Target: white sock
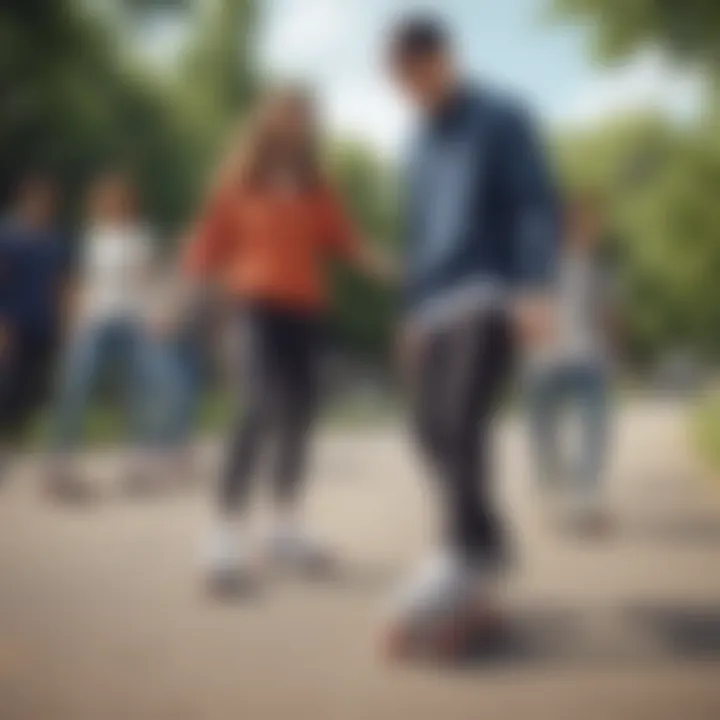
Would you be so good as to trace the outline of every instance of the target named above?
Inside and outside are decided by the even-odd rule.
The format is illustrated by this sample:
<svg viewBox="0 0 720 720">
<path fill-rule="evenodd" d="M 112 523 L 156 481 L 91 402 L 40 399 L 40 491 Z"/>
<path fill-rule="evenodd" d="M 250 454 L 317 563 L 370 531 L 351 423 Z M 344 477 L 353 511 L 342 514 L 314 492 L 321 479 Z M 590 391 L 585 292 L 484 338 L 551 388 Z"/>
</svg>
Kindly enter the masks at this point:
<svg viewBox="0 0 720 720">
<path fill-rule="evenodd" d="M 231 565 L 244 557 L 247 540 L 244 521 L 240 518 L 227 518 L 223 517 L 215 521 L 208 536 L 205 552 L 205 561 L 211 565 L 223 567 Z"/>
<path fill-rule="evenodd" d="M 273 537 L 282 540 L 291 540 L 301 535 L 301 522 L 295 509 L 279 510 L 275 517 L 273 527 Z"/>
</svg>

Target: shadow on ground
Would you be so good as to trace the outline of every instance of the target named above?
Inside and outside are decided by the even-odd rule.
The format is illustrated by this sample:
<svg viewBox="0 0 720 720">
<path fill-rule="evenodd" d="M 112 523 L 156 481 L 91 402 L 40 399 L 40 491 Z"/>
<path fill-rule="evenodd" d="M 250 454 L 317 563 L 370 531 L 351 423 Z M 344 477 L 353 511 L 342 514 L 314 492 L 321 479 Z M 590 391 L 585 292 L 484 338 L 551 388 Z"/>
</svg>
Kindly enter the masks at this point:
<svg viewBox="0 0 720 720">
<path fill-rule="evenodd" d="M 478 641 L 466 659 L 465 666 L 499 666 L 512 665 L 525 666 L 548 665 L 596 666 L 605 664 L 614 666 L 660 663 L 675 660 L 720 662 L 720 607 L 640 605 L 610 609 L 570 608 L 517 608 L 511 612 L 504 630 L 490 640 Z"/>
<path fill-rule="evenodd" d="M 702 546 L 720 545 L 720 521 L 716 518 L 711 518 L 689 515 L 684 517 L 669 517 L 641 518 L 627 523 L 621 531 L 625 536 L 634 537 L 651 541 L 674 544 L 688 544 Z"/>
</svg>

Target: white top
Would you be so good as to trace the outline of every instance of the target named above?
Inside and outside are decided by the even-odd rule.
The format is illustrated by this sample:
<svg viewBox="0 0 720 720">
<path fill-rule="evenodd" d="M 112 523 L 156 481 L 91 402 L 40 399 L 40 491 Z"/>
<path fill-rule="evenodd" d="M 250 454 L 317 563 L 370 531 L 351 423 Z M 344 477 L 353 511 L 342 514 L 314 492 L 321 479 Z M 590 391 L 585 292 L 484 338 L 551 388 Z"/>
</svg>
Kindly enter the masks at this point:
<svg viewBox="0 0 720 720">
<path fill-rule="evenodd" d="M 120 318 L 142 319 L 152 298 L 152 272 L 153 250 L 151 236 L 145 227 L 140 225 L 97 225 L 86 234 L 81 265 L 81 316 L 87 320 L 100 320 Z"/>
<path fill-rule="evenodd" d="M 557 335 L 552 343 L 539 347 L 531 352 L 531 367 L 562 363 L 603 363 L 607 358 L 607 345 L 605 321 L 607 309 L 610 301 L 606 278 L 599 264 L 592 256 L 568 253 L 560 260 L 556 299 L 557 307 Z"/>
</svg>

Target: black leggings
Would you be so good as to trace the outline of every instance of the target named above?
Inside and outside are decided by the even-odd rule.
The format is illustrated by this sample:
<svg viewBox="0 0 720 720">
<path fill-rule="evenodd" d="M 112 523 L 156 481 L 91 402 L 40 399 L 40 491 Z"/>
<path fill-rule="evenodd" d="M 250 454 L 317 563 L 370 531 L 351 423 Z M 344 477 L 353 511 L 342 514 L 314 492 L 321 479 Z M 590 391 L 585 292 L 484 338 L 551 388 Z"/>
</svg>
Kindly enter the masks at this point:
<svg viewBox="0 0 720 720">
<path fill-rule="evenodd" d="M 54 338 L 48 337 L 35 338 L 18 335 L 13 340 L 13 344 L 7 357 L 0 360 L 0 445 L 15 443 L 22 439 L 34 415 L 48 399 L 50 393 L 56 356 L 57 344 Z"/>
<path fill-rule="evenodd" d="M 481 558 L 492 563 L 502 562 L 505 553 L 501 530 L 492 499 L 490 449 L 492 424 L 510 368 L 512 352 L 509 322 L 504 314 L 477 311 L 437 328 L 426 330 L 420 338 L 410 373 L 412 407 L 418 441 L 439 483 L 445 519 L 447 542 L 465 557 Z"/>
<path fill-rule="evenodd" d="M 239 370 L 238 392 L 241 406 L 230 439 L 225 467 L 221 478 L 220 505 L 224 512 L 240 511 L 247 503 L 253 475 L 266 440 L 272 437 L 275 442 L 273 461 L 273 476 L 276 501 L 281 505 L 293 505 L 303 477 L 309 436 L 315 417 L 318 392 L 318 363 L 320 351 L 321 324 L 318 318 L 260 306 L 242 308 L 239 319 L 243 333 L 243 350 Z"/>
</svg>

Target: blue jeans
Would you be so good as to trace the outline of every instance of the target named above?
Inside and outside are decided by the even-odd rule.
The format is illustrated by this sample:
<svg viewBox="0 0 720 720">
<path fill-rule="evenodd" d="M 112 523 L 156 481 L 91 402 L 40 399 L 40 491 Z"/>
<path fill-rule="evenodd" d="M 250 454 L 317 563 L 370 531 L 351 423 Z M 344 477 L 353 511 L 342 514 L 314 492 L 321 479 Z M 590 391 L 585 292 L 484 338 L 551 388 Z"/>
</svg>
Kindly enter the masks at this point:
<svg viewBox="0 0 720 720">
<path fill-rule="evenodd" d="M 85 418 L 93 389 L 103 372 L 110 366 L 115 366 L 119 373 L 125 404 L 129 440 L 136 444 L 156 444 L 167 414 L 172 408 L 170 401 L 178 383 L 176 371 L 164 361 L 157 345 L 138 322 L 128 318 L 118 318 L 91 323 L 81 329 L 68 348 L 62 370 L 53 444 L 59 449 L 68 450 L 78 445 L 82 438 Z"/>
<path fill-rule="evenodd" d="M 598 490 L 606 453 L 608 422 L 608 387 L 606 370 L 598 364 L 586 363 L 569 363 L 537 371 L 530 379 L 529 396 L 529 415 L 536 456 L 539 481 L 545 486 L 569 477 L 579 491 L 593 494 Z M 561 454 L 559 439 L 559 424 L 561 412 L 566 409 L 577 411 L 581 430 L 581 445 L 577 454 L 578 463 L 571 467 Z"/>
<path fill-rule="evenodd" d="M 166 404 L 163 414 L 163 420 L 156 430 L 157 443 L 166 447 L 171 447 L 181 445 L 189 441 L 197 426 L 202 394 L 203 376 L 201 349 L 192 339 L 182 336 L 159 345 L 157 349 L 158 361 L 161 365 L 165 374 L 174 378 L 174 393 L 165 396 Z"/>
</svg>

